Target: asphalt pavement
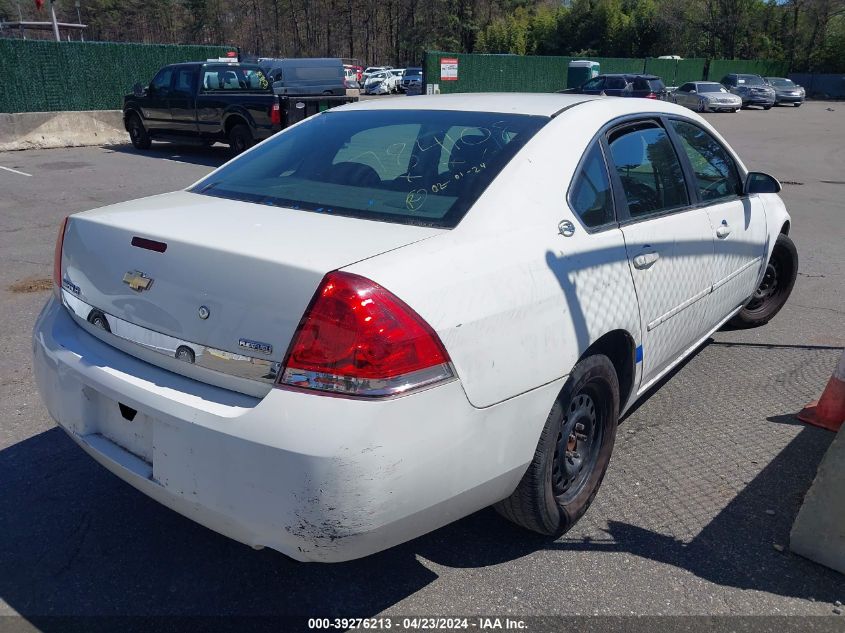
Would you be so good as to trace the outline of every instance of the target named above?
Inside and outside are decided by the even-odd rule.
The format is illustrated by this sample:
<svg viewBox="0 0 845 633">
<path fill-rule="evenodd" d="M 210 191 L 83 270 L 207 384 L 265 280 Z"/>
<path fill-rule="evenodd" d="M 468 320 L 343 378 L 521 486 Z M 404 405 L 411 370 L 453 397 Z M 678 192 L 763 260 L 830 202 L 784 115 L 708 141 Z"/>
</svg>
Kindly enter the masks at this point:
<svg viewBox="0 0 845 633">
<path fill-rule="evenodd" d="M 554 542 L 515 528 L 488 509 L 411 542 L 363 560 L 338 565 L 300 564 L 270 550 L 256 551 L 207 530 L 153 502 L 97 465 L 56 428 L 41 403 L 32 379 L 30 337 L 32 325 L 49 292 L 53 246 L 60 219 L 69 213 L 185 187 L 228 159 L 226 148 L 194 149 L 161 145 L 146 153 L 122 146 L 0 153 L 0 251 L 0 431 L 0 615 L 21 614 L 35 629 L 61 630 L 49 615 L 303 615 L 313 617 L 395 615 L 814 615 L 834 617 L 835 601 L 845 601 L 845 577 L 788 552 L 789 529 L 833 434 L 798 423 L 793 414 L 821 393 L 845 344 L 845 103 L 809 102 L 802 107 L 707 115 L 752 169 L 770 172 L 784 183 L 782 195 L 793 216 L 792 234 L 800 255 L 799 277 L 789 303 L 769 325 L 755 330 L 720 332 L 663 382 L 622 422 L 609 472 L 595 503 L 574 530 Z"/>
</svg>

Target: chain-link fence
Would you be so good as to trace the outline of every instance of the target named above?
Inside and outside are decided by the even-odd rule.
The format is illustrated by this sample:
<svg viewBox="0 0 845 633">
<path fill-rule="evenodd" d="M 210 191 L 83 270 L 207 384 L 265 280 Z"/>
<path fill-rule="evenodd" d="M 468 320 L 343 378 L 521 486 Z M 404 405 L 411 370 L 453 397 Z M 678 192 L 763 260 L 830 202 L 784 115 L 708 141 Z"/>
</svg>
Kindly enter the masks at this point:
<svg viewBox="0 0 845 633">
<path fill-rule="evenodd" d="M 209 46 L 154 45 L 88 42 L 60 42 L 0 39 L 0 113 L 118 109 L 122 107 L 122 98 L 136 82 L 147 84 L 160 67 L 172 63 L 203 60 L 223 56 L 232 48 Z"/>
</svg>

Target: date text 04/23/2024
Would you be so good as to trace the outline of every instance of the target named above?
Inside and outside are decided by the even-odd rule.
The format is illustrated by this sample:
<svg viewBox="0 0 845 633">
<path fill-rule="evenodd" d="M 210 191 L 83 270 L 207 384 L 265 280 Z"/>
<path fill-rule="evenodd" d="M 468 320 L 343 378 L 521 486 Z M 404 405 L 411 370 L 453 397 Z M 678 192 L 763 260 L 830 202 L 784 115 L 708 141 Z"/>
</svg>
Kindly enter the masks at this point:
<svg viewBox="0 0 845 633">
<path fill-rule="evenodd" d="M 404 630 L 408 631 L 425 630 L 437 631 L 446 630 L 473 630 L 484 631 L 507 630 L 527 630 L 526 622 L 518 618 L 507 618 L 475 616 L 471 618 L 459 617 L 455 618 L 443 617 L 412 617 L 396 618 L 386 617 L 364 618 L 308 618 L 308 628 L 312 630 Z"/>
</svg>

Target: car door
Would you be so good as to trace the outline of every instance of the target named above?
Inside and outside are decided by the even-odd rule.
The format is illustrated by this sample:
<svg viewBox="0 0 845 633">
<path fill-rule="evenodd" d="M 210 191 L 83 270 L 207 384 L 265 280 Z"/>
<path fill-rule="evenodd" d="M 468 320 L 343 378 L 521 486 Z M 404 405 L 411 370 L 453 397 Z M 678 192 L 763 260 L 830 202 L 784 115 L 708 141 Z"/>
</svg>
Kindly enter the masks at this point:
<svg viewBox="0 0 845 633">
<path fill-rule="evenodd" d="M 171 130 L 182 133 L 192 133 L 197 131 L 196 114 L 195 106 L 196 84 L 199 69 L 189 66 L 187 67 L 176 67 L 172 90 L 169 97 L 169 105 L 171 120 Z"/>
<path fill-rule="evenodd" d="M 605 137 L 615 183 L 615 194 L 630 269 L 639 302 L 643 345 L 643 385 L 656 378 L 707 332 L 702 319 L 705 308 L 701 300 L 709 294 L 712 281 L 713 245 L 712 232 L 707 210 L 691 205 L 685 173 L 663 122 L 655 118 L 627 122 L 611 130 Z"/>
<path fill-rule="evenodd" d="M 171 118 L 169 106 L 169 98 L 174 72 L 173 67 L 164 67 L 157 73 L 150 85 L 142 107 L 144 118 L 144 123 L 147 129 L 165 129 L 169 126 Z"/>
<path fill-rule="evenodd" d="M 604 93 L 609 96 L 623 96 L 623 92 L 625 92 L 628 87 L 628 83 L 624 77 L 616 77 L 612 76 L 606 78 L 603 90 Z"/>
<path fill-rule="evenodd" d="M 689 99 L 691 90 L 695 87 L 693 83 L 686 83 L 675 90 L 674 95 L 674 99 L 675 103 L 685 106 L 689 106 L 690 101 Z"/>
<path fill-rule="evenodd" d="M 754 291 L 761 268 L 765 263 L 768 236 L 764 206 L 758 195 L 742 196 L 743 183 L 736 162 L 727 149 L 712 135 L 700 126 L 687 120 L 670 119 L 669 124 L 695 181 L 694 194 L 699 205 L 707 211 L 714 242 L 714 277 L 712 295 L 706 300 L 710 308 L 707 319 L 713 327 L 742 305 Z"/>
</svg>

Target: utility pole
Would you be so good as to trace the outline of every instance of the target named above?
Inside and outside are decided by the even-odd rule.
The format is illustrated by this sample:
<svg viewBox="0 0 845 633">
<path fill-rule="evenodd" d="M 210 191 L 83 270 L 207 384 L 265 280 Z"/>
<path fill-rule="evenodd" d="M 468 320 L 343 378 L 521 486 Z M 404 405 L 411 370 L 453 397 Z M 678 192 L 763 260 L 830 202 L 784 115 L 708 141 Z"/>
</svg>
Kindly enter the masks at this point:
<svg viewBox="0 0 845 633">
<path fill-rule="evenodd" d="M 50 5 L 52 22 L 54 34 L 55 38 L 57 42 L 61 41 L 60 36 L 56 15 L 54 3 L 54 0 L 50 0 Z"/>
</svg>

